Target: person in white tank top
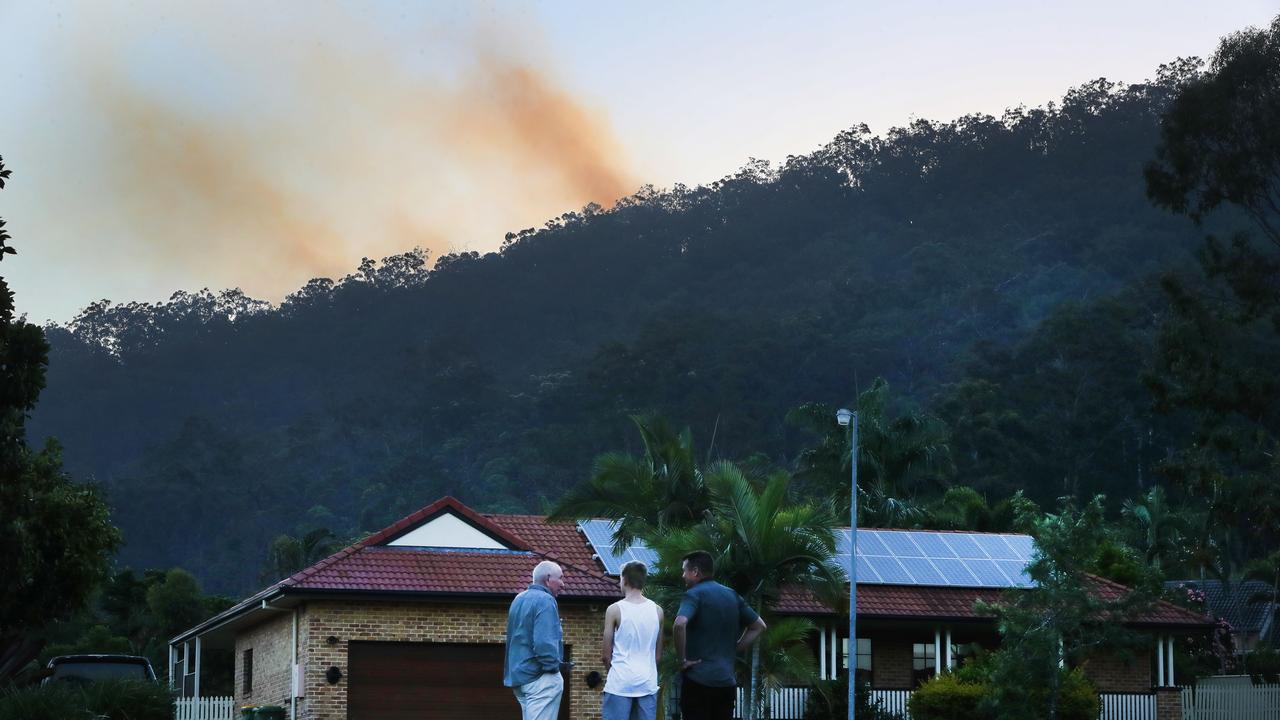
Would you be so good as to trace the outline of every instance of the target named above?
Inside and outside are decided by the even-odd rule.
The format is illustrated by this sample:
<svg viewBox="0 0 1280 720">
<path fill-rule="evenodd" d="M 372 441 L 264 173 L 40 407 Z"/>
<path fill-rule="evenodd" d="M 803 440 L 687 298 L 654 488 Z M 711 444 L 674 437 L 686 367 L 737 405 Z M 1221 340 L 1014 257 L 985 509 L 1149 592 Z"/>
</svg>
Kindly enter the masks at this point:
<svg viewBox="0 0 1280 720">
<path fill-rule="evenodd" d="M 648 570 L 643 562 L 633 561 L 623 565 L 618 583 L 626 596 L 606 610 L 602 648 L 602 660 L 608 674 L 602 700 L 602 720 L 655 720 L 657 711 L 658 674 L 657 665 L 661 658 L 662 646 L 661 632 L 663 613 L 660 607 L 642 594 Z"/>
</svg>

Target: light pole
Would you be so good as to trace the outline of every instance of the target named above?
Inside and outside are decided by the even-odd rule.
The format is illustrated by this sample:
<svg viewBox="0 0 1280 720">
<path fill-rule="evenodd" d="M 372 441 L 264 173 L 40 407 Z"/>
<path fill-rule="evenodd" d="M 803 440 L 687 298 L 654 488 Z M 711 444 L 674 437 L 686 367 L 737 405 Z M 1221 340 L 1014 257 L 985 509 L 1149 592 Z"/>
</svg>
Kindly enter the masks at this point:
<svg viewBox="0 0 1280 720">
<path fill-rule="evenodd" d="M 851 487 L 850 566 L 849 570 L 850 590 L 848 657 L 848 720 L 854 720 L 856 712 L 857 637 L 856 632 L 856 576 L 857 520 L 858 486 L 857 482 L 858 460 L 858 429 L 857 412 L 842 408 L 836 414 L 839 425 L 850 427 L 851 463 Z"/>
</svg>

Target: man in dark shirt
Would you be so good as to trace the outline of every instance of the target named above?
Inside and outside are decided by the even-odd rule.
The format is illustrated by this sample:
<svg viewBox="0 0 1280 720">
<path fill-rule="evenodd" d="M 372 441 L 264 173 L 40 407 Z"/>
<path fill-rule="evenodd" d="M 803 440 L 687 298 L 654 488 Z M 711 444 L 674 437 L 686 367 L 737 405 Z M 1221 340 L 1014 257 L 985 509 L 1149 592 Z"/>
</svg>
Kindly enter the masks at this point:
<svg viewBox="0 0 1280 720">
<path fill-rule="evenodd" d="M 713 558 L 706 551 L 696 551 L 682 558 L 682 575 L 687 587 L 674 623 L 674 642 L 683 670 L 680 706 L 684 720 L 731 720 L 736 694 L 735 655 L 753 644 L 767 626 L 737 593 L 713 580 Z"/>
</svg>

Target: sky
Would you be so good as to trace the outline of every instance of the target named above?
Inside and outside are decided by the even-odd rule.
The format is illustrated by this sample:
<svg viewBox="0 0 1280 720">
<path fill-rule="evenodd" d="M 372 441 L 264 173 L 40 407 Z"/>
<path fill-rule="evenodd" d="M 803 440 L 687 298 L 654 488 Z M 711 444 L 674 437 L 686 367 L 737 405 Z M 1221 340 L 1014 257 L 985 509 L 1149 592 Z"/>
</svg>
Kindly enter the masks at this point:
<svg viewBox="0 0 1280 720">
<path fill-rule="evenodd" d="M 506 235 L 594 202 L 607 206 L 643 185 L 708 184 L 757 157 L 775 162 L 819 148 L 841 130 L 865 122 L 877 135 L 918 118 L 940 120 L 1045 103 L 1094 78 L 1139 83 L 1175 57 L 1211 55 L 1220 36 L 1248 26 L 1266 26 L 1277 11 L 1274 0 L 1078 0 L 1072 3 L 994 0 L 940 1 L 616 3 L 558 2 L 213 2 L 0 0 L 0 155 L 14 175 L 0 195 L 0 209 L 17 249 L 0 267 L 30 322 L 67 322 L 93 300 L 156 302 L 179 290 L 238 288 L 275 303 L 314 277 L 341 278 L 360 263 L 422 246 L 432 255 L 497 249 Z"/>
</svg>

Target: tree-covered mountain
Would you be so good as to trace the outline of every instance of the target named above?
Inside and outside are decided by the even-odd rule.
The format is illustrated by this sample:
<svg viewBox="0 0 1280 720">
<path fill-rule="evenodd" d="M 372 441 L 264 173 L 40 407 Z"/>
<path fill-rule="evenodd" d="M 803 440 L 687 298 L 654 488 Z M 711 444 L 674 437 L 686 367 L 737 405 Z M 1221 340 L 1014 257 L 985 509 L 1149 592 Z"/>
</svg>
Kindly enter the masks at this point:
<svg viewBox="0 0 1280 720">
<path fill-rule="evenodd" d="M 1034 498 L 1109 490 L 1126 497 L 1143 488 L 1179 433 L 1178 419 L 1153 419 L 1140 375 L 1165 303 L 1152 282 L 1161 271 L 1189 265 L 1204 232 L 1147 201 L 1142 171 L 1159 140 L 1159 118 L 1180 86 L 1198 73 L 1196 62 L 1162 65 L 1153 81 L 1129 86 L 1100 80 L 1070 90 L 1057 105 L 940 122 L 921 120 L 878 137 L 857 125 L 814 152 L 774 166 L 756 160 L 708 187 L 645 188 L 608 210 L 593 206 L 510 236 L 499 252 L 445 254 L 432 265 L 420 250 L 364 264 L 341 280 L 316 279 L 275 307 L 233 292 L 180 294 L 162 305 L 95 303 L 64 327 L 47 327 L 52 352 L 47 389 L 29 427 L 31 438 L 59 437 L 70 473 L 104 485 L 126 540 L 120 562 L 141 568 L 182 565 L 215 591 L 243 591 L 257 584 L 273 536 L 319 526 L 346 536 L 373 529 L 448 492 L 484 510 L 539 510 L 588 474 L 592 457 L 608 449 L 634 449 L 626 414 L 651 410 L 689 427 L 715 457 L 744 458 L 758 454 L 787 466 L 812 438 L 784 421 L 789 410 L 810 401 L 841 402 L 884 376 L 904 405 L 930 408 L 953 425 L 958 479 L 998 494 L 1021 488 Z"/>
</svg>

